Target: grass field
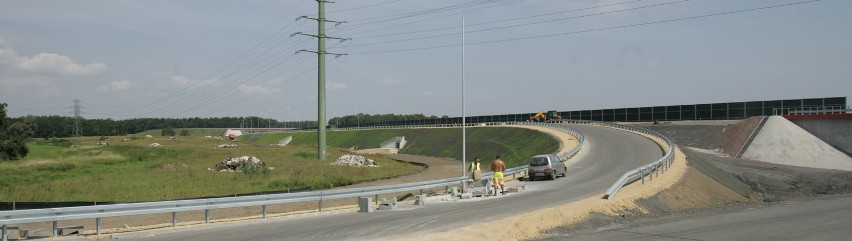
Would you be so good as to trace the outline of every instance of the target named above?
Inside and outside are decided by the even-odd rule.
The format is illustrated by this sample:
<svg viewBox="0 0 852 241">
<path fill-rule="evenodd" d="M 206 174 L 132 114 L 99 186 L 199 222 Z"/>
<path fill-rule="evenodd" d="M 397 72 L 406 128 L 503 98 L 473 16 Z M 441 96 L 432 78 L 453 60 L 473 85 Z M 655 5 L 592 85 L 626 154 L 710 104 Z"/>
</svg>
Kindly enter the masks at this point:
<svg viewBox="0 0 852 241">
<path fill-rule="evenodd" d="M 432 128 L 430 129 L 390 129 L 347 131 L 329 131 L 326 138 L 327 145 L 340 148 L 356 147 L 360 149 L 378 148 L 379 144 L 395 136 L 405 136 L 408 144 L 400 153 L 452 158 L 461 161 L 461 128 Z M 548 135 L 537 131 L 523 128 L 491 127 L 473 127 L 466 130 L 467 145 L 466 149 L 468 159 L 473 159 L 474 156 L 481 156 L 483 161 L 490 161 L 497 155 L 501 155 L 503 160 L 511 167 L 524 165 L 532 155 L 555 152 L 559 146 L 558 142 Z M 254 135 L 241 136 L 241 140 L 255 140 L 259 143 L 275 143 L 288 136 L 294 136 L 290 145 L 311 145 L 316 146 L 317 138 L 315 132 L 304 132 L 302 133 L 274 133 L 262 135 L 259 139 Z"/>
<path fill-rule="evenodd" d="M 434 129 L 398 129 L 328 132 L 327 140 L 328 146 L 327 161 L 316 161 L 316 132 L 282 133 L 242 136 L 241 140 L 250 140 L 252 144 L 239 142 L 239 149 L 218 149 L 217 145 L 230 142 L 222 139 L 202 137 L 221 135 L 201 132 L 174 140 L 159 136 L 159 130 L 140 133 L 133 137 L 151 134 L 154 139 L 134 138 L 129 141 L 121 141 L 124 137 L 110 137 L 108 146 L 97 146 L 98 137 L 83 138 L 72 147 L 70 142 L 57 142 L 47 143 L 37 139 L 28 143 L 31 153 L 24 160 L 0 162 L 0 202 L 54 202 L 58 201 L 109 202 L 126 202 L 179 199 L 265 192 L 279 192 L 298 189 L 320 189 L 350 184 L 360 181 L 410 174 L 423 168 L 378 156 L 367 156 L 377 161 L 379 168 L 358 168 L 327 165 L 345 153 L 344 149 L 355 146 L 361 149 L 376 148 L 382 142 L 394 136 L 405 136 L 408 143 L 401 153 L 414 154 L 461 159 L 461 130 L 457 128 Z M 478 155 L 486 162 L 499 154 L 511 166 L 523 165 L 531 155 L 554 152 L 560 143 L 544 133 L 521 128 L 478 127 L 467 130 L 467 148 L 469 160 Z M 221 159 L 246 155 L 258 157 L 274 170 L 248 173 L 210 171 Z M 275 143 L 288 136 L 293 136 L 293 141 L 286 147 L 272 147 L 266 143 Z M 153 142 L 162 143 L 162 147 L 148 147 Z"/>
<path fill-rule="evenodd" d="M 85 138 L 74 148 L 33 142 L 28 143 L 31 153 L 27 158 L 18 161 L 0 162 L 0 201 L 35 201 L 40 202 L 63 201 L 83 201 L 116 202 L 162 200 L 262 192 L 276 192 L 307 188 L 319 189 L 350 184 L 359 181 L 408 174 L 422 168 L 382 157 L 370 156 L 381 166 L 377 168 L 358 168 L 326 165 L 345 153 L 335 149 L 328 150 L 328 161 L 317 161 L 315 147 L 300 146 L 280 147 L 259 147 L 243 144 L 237 149 L 217 149 L 217 145 L 228 141 L 210 138 L 192 137 L 179 137 L 173 142 L 162 136 L 151 139 L 140 139 L 123 142 L 119 141 L 122 137 L 112 137 L 109 146 L 97 147 L 97 138 Z M 275 169 L 267 172 L 246 173 L 210 171 L 221 159 L 246 155 L 256 156 Z M 162 147 L 148 147 L 153 142 L 161 143 Z"/>
</svg>

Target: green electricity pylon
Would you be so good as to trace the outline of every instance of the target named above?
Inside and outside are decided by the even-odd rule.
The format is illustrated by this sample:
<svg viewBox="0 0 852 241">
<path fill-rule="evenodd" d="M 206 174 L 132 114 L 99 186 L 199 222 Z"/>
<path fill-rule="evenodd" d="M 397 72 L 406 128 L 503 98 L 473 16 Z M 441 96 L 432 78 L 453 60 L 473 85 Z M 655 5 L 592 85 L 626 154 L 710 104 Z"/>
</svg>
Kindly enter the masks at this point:
<svg viewBox="0 0 852 241">
<path fill-rule="evenodd" d="M 318 14 L 316 18 L 312 18 L 307 16 L 301 16 L 300 19 L 302 18 L 316 20 L 318 23 L 318 31 L 316 35 L 309 34 L 298 32 L 292 35 L 303 35 L 317 38 L 318 42 L 318 46 L 317 50 L 298 50 L 297 52 L 310 52 L 318 54 L 318 119 L 317 124 L 318 132 L 318 160 L 326 160 L 326 112 L 326 101 L 325 56 L 327 54 L 332 54 L 339 57 L 346 54 L 341 54 L 329 53 L 325 51 L 325 39 L 337 39 L 342 41 L 349 40 L 345 38 L 330 37 L 325 35 L 325 22 L 331 22 L 339 24 L 344 22 L 325 20 L 324 7 L 324 3 L 330 2 L 326 0 L 317 0 L 318 4 Z"/>
</svg>

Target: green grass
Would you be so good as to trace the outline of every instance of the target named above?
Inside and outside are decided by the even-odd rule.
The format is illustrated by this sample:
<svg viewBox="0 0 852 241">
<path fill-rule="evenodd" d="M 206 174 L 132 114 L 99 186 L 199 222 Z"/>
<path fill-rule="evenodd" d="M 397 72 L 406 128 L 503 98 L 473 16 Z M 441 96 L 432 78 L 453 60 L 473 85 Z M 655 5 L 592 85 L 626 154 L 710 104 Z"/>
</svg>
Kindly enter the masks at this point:
<svg viewBox="0 0 852 241">
<path fill-rule="evenodd" d="M 434 128 L 432 129 L 391 129 L 348 131 L 329 131 L 326 138 L 327 145 L 340 148 L 348 148 L 356 146 L 360 149 L 378 148 L 379 144 L 395 136 L 405 136 L 408 144 L 400 153 L 452 158 L 461 161 L 461 128 Z M 484 161 L 490 161 L 497 155 L 501 155 L 502 159 L 511 167 L 524 165 L 532 155 L 555 152 L 559 148 L 559 143 L 549 135 L 533 130 L 522 128 L 490 127 L 467 128 L 466 138 L 467 142 L 467 157 L 472 160 L 474 156 L 481 156 Z M 288 136 L 294 136 L 290 145 L 311 145 L 316 146 L 317 139 L 316 132 L 303 132 L 301 133 L 273 133 L 260 136 L 254 135 L 241 136 L 241 140 L 251 141 L 255 140 L 259 143 L 273 144 Z"/>
<path fill-rule="evenodd" d="M 406 136 L 408 144 L 402 153 L 461 159 L 461 130 L 457 128 L 438 128 L 434 129 L 399 129 L 328 132 L 327 140 L 328 146 L 327 161 L 316 161 L 316 132 L 240 136 L 242 140 L 256 141 L 252 143 L 237 143 L 241 147 L 234 149 L 216 149 L 217 144 L 230 143 L 226 140 L 198 137 L 178 137 L 174 142 L 158 135 L 159 131 L 151 133 L 154 138 L 120 141 L 127 137 L 109 137 L 110 146 L 97 146 L 99 137 L 88 137 L 73 141 L 73 148 L 67 142 L 49 143 L 34 140 L 27 144 L 32 152 L 26 159 L 0 163 L 0 202 L 44 202 L 67 201 L 127 202 L 178 199 L 263 192 L 278 192 L 299 189 L 321 189 L 351 184 L 360 181 L 410 174 L 423 168 L 378 156 L 367 156 L 377 161 L 379 168 L 356 168 L 327 165 L 345 153 L 344 149 L 355 146 L 361 149 L 376 148 L 382 142 L 394 136 Z M 537 131 L 519 128 L 478 127 L 467 129 L 467 153 L 469 160 L 478 154 L 486 163 L 499 154 L 511 166 L 523 165 L 531 155 L 554 152 L 560 144 L 548 135 Z M 210 172 L 221 159 L 245 155 L 257 156 L 275 170 L 247 173 Z M 293 136 L 293 141 L 286 147 L 272 147 L 263 143 L 275 143 L 288 136 Z M 148 147 L 153 141 L 165 145 L 157 148 Z"/>
<path fill-rule="evenodd" d="M 358 168 L 326 165 L 345 153 L 336 149 L 328 150 L 328 161 L 315 161 L 315 147 L 295 146 L 280 148 L 242 144 L 236 149 L 216 149 L 217 145 L 227 141 L 205 138 L 189 137 L 171 141 L 164 137 L 156 137 L 152 140 L 141 139 L 124 142 L 114 141 L 105 147 L 96 147 L 97 138 L 87 138 L 78 142 L 75 148 L 64 148 L 33 142 L 28 143 L 32 154 L 23 160 L 0 163 L 0 201 L 39 202 L 66 201 L 84 201 L 117 202 L 162 200 L 214 196 L 224 196 L 242 193 L 277 192 L 299 189 L 321 189 L 350 184 L 360 181 L 409 174 L 423 168 L 377 156 L 368 156 L 378 162 L 379 168 Z M 270 167 L 275 167 L 270 171 L 260 171 L 249 174 L 209 171 L 217 162 L 225 158 L 244 155 L 257 156 Z M 151 142 L 157 142 L 165 146 L 157 148 L 147 147 Z M 122 137 L 114 137 L 109 140 L 120 140 Z"/>
</svg>

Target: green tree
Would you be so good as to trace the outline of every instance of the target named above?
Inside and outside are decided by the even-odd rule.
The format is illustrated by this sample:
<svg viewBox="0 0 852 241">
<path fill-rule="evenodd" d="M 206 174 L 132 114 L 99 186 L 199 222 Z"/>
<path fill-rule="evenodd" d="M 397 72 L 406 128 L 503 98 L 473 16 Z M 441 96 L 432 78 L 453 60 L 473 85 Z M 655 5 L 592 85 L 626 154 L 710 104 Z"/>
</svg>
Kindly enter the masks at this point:
<svg viewBox="0 0 852 241">
<path fill-rule="evenodd" d="M 5 103 L 0 103 L 0 160 L 16 160 L 24 157 L 28 154 L 29 150 L 26 145 L 26 139 L 34 136 L 38 125 L 33 118 L 25 118 L 21 121 L 11 123 L 7 117 L 5 108 L 9 105 Z"/>
</svg>

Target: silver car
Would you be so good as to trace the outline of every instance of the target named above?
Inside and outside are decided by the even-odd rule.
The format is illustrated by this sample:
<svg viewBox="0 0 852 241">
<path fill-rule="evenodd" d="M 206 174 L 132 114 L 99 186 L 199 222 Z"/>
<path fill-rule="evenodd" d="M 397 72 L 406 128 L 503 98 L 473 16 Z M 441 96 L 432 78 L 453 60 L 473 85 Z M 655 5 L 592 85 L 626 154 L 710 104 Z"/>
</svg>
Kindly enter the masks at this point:
<svg viewBox="0 0 852 241">
<path fill-rule="evenodd" d="M 551 154 L 546 154 L 544 155 L 538 155 L 531 158 L 529 162 L 528 177 L 533 180 L 544 177 L 555 180 L 559 174 L 564 177 L 567 175 L 567 168 L 563 162 L 555 155 Z"/>
</svg>

